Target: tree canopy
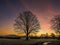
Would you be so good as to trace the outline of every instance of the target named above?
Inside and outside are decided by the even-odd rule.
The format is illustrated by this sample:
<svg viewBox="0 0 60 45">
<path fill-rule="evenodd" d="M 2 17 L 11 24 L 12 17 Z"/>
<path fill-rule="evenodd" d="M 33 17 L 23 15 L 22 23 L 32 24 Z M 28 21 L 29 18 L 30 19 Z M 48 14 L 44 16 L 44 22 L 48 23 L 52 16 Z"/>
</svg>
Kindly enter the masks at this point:
<svg viewBox="0 0 60 45">
<path fill-rule="evenodd" d="M 56 33 L 60 33 L 60 15 L 57 15 L 56 17 L 55 15 L 51 21 L 51 28 L 55 30 Z"/>
<path fill-rule="evenodd" d="M 14 27 L 15 25 L 15 31 L 19 33 L 21 33 L 21 32 L 26 34 L 27 38 L 30 33 L 35 33 L 39 31 L 40 27 L 40 25 L 38 20 L 36 16 L 36 15 L 33 14 L 33 13 L 29 11 L 24 11 L 26 12 L 20 13 L 20 15 L 16 18 L 15 22 Z"/>
</svg>

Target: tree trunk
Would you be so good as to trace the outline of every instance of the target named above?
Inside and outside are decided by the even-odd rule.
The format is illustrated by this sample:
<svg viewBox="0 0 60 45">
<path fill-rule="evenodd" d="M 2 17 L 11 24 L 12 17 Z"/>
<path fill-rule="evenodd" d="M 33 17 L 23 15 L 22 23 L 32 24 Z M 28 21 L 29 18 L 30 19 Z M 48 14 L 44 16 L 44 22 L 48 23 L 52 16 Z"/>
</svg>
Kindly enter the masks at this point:
<svg viewBox="0 0 60 45">
<path fill-rule="evenodd" d="M 26 40 L 28 40 L 28 32 L 26 35 Z"/>
<path fill-rule="evenodd" d="M 29 39 L 28 34 L 29 36 L 28 29 L 28 24 L 26 27 L 27 32 L 26 33 L 26 40 L 28 40 Z"/>
</svg>

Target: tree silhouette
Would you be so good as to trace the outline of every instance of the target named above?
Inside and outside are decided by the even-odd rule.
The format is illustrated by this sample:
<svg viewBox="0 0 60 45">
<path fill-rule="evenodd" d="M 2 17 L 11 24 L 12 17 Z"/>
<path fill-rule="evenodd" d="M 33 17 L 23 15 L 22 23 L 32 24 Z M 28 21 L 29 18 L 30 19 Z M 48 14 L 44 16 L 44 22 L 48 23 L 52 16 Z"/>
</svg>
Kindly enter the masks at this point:
<svg viewBox="0 0 60 45">
<path fill-rule="evenodd" d="M 34 33 L 39 31 L 37 30 L 40 29 L 40 25 L 38 21 L 36 16 L 29 11 L 24 11 L 26 12 L 20 13 L 20 15 L 16 18 L 15 22 L 14 27 L 15 25 L 15 31 L 19 33 L 21 33 L 21 32 L 26 34 L 26 40 L 28 40 L 28 37 L 30 33 Z"/>
<path fill-rule="evenodd" d="M 45 36 L 47 39 L 49 37 L 48 33 L 46 33 Z"/>
<path fill-rule="evenodd" d="M 53 38 L 55 38 L 55 34 L 53 33 L 52 32 L 50 36 Z"/>
<path fill-rule="evenodd" d="M 50 27 L 55 30 L 56 33 L 60 33 L 60 15 L 56 15 L 58 16 L 54 16 L 54 17 L 51 21 L 52 26 Z"/>
</svg>

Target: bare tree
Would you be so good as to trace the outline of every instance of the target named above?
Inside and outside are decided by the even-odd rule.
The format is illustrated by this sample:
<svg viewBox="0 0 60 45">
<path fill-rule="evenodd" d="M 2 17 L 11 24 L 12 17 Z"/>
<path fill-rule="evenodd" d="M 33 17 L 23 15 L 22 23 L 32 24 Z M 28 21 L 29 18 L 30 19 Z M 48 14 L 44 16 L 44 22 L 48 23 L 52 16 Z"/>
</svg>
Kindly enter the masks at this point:
<svg viewBox="0 0 60 45">
<path fill-rule="evenodd" d="M 55 30 L 56 33 L 60 33 L 60 15 L 56 15 L 58 16 L 54 16 L 54 17 L 51 21 L 51 26 L 52 24 L 51 28 Z"/>
<path fill-rule="evenodd" d="M 29 11 L 24 11 L 26 12 L 20 13 L 20 14 L 15 21 L 14 27 L 15 25 L 15 31 L 19 33 L 21 33 L 21 32 L 26 34 L 26 40 L 28 40 L 28 37 L 30 33 L 38 32 L 38 29 L 40 29 L 40 25 L 38 21 L 36 16 Z"/>
</svg>

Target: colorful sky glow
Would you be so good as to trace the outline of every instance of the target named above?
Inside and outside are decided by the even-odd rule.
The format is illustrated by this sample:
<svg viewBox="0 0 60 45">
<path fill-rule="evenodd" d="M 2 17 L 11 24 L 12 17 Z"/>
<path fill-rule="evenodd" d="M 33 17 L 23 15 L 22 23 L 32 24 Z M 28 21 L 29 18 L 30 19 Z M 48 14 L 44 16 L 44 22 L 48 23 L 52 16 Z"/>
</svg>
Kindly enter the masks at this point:
<svg viewBox="0 0 60 45">
<path fill-rule="evenodd" d="M 18 13 L 25 11 L 30 10 L 33 14 L 37 16 L 41 26 L 40 32 L 38 32 L 38 35 L 42 33 L 45 33 L 43 34 L 48 33 L 54 33 L 53 29 L 52 31 L 50 27 L 51 26 L 50 21 L 51 20 L 53 16 L 58 15 L 60 15 L 60 0 L 0 0 L 0 35 L 14 34 L 18 34 L 15 32 L 14 31 L 14 26 L 13 26 L 15 18 L 20 14 Z"/>
</svg>

